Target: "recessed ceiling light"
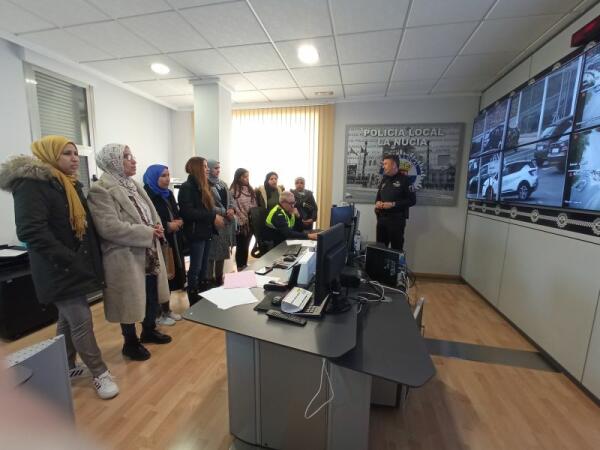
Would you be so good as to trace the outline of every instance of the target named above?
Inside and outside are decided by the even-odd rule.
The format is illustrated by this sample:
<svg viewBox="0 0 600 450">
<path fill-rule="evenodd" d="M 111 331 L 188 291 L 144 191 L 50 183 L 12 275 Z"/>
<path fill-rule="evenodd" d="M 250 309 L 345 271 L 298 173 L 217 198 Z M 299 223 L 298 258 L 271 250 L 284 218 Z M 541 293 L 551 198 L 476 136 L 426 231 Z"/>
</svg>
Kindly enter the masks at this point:
<svg viewBox="0 0 600 450">
<path fill-rule="evenodd" d="M 25 78 L 25 82 L 28 84 L 36 85 L 38 84 L 36 80 L 34 79 L 29 78 Z"/>
<path fill-rule="evenodd" d="M 309 65 L 316 64 L 319 60 L 319 55 L 315 47 L 311 45 L 306 44 L 299 47 L 297 54 L 300 61 L 304 63 Z"/>
<path fill-rule="evenodd" d="M 170 68 L 166 65 L 161 63 L 152 63 L 150 67 L 152 71 L 160 75 L 165 75 L 169 73 L 170 72 Z"/>
<path fill-rule="evenodd" d="M 313 95 L 318 96 L 333 96 L 334 94 L 334 92 L 332 91 L 318 91 L 313 93 L 315 94 Z"/>
</svg>

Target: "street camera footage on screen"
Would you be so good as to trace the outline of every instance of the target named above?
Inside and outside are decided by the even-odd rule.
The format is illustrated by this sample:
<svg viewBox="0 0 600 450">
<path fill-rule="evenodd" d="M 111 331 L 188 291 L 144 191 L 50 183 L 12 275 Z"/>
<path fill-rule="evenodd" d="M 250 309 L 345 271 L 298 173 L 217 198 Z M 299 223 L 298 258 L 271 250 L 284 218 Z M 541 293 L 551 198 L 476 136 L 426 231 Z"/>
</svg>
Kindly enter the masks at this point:
<svg viewBox="0 0 600 450">
<path fill-rule="evenodd" d="M 600 211 L 600 116 L 600 44 L 546 71 L 505 98 L 485 109 L 475 118 L 467 171 L 467 198 L 502 202 L 594 211 Z"/>
</svg>

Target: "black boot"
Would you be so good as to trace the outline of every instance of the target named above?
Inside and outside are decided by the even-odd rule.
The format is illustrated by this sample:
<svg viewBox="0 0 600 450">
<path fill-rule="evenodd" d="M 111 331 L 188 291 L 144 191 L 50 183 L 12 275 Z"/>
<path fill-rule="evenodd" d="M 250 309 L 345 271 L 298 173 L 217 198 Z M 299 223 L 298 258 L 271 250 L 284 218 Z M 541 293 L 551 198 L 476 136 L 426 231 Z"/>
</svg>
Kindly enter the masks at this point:
<svg viewBox="0 0 600 450">
<path fill-rule="evenodd" d="M 144 347 L 137 338 L 134 339 L 126 339 L 122 349 L 122 354 L 132 360 L 138 361 L 142 361 L 147 360 L 151 357 L 151 353 Z"/>
<path fill-rule="evenodd" d="M 144 343 L 166 344 L 172 342 L 172 338 L 169 336 L 160 332 L 156 329 L 144 329 L 141 334 L 140 341 Z"/>
<path fill-rule="evenodd" d="M 198 302 L 200 299 L 198 292 L 198 290 L 194 289 L 188 289 L 187 292 L 188 299 L 190 306 L 191 306 Z"/>
</svg>

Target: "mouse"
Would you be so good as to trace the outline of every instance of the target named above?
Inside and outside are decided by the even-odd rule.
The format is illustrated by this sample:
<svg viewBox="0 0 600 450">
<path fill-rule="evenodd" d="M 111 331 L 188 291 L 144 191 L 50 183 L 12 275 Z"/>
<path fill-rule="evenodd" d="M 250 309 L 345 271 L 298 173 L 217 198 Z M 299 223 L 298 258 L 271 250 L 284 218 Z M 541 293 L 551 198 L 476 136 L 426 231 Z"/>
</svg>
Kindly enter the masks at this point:
<svg viewBox="0 0 600 450">
<path fill-rule="evenodd" d="M 293 262 L 297 259 L 293 256 L 286 256 L 282 259 L 286 262 Z"/>
<path fill-rule="evenodd" d="M 283 297 L 281 296 L 274 296 L 271 301 L 271 304 L 275 306 L 279 306 L 281 303 Z"/>
</svg>

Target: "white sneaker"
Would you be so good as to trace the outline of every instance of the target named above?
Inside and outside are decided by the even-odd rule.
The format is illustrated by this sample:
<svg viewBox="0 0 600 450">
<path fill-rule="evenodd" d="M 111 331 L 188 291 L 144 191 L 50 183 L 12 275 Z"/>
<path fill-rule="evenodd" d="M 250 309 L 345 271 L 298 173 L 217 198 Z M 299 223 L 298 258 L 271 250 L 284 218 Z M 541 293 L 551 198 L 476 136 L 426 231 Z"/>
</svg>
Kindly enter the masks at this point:
<svg viewBox="0 0 600 450">
<path fill-rule="evenodd" d="M 112 376 L 108 370 L 99 376 L 93 378 L 93 383 L 98 395 L 102 399 L 110 399 L 114 397 L 119 393 L 119 389 L 117 385 L 114 381 Z"/>
<path fill-rule="evenodd" d="M 166 315 L 161 315 L 160 317 L 156 319 L 156 324 L 159 325 L 167 326 L 171 326 L 175 325 L 176 322 L 173 319 Z"/>
<path fill-rule="evenodd" d="M 183 317 L 179 314 L 174 312 L 175 311 L 171 311 L 168 313 L 168 317 L 176 321 L 180 321 L 182 318 Z"/>
</svg>

